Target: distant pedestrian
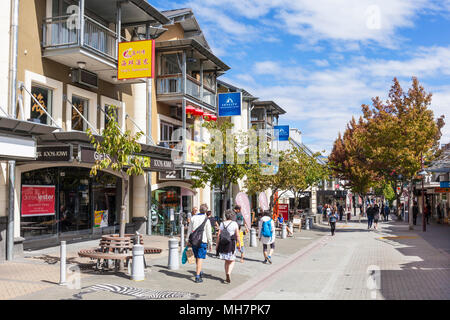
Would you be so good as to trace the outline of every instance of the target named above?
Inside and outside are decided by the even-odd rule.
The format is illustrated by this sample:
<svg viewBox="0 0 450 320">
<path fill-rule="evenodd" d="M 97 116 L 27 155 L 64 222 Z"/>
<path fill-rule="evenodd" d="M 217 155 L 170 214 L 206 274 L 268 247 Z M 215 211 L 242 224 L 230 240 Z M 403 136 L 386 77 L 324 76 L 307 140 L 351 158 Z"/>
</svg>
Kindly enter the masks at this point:
<svg viewBox="0 0 450 320">
<path fill-rule="evenodd" d="M 190 224 L 191 220 L 194 215 L 196 215 L 197 211 L 198 211 L 197 207 L 193 207 L 191 212 L 189 213 L 188 211 L 187 218 L 187 224 Z"/>
<path fill-rule="evenodd" d="M 379 205 L 375 205 L 374 210 L 374 229 L 377 229 L 378 225 L 378 222 L 380 218 L 380 210 L 378 206 Z"/>
<path fill-rule="evenodd" d="M 331 234 L 333 237 L 335 232 L 336 226 L 336 222 L 339 217 L 336 207 L 334 207 L 334 209 L 329 211 L 328 216 L 329 223 L 331 227 Z"/>
<path fill-rule="evenodd" d="M 413 210 L 413 224 L 416 225 L 417 221 L 417 217 L 419 212 L 419 208 L 418 207 L 417 202 L 414 202 L 412 210 Z"/>
<path fill-rule="evenodd" d="M 226 278 L 225 282 L 230 284 L 231 280 L 230 276 L 235 262 L 236 256 L 236 242 L 238 241 L 242 247 L 243 245 L 242 240 L 240 237 L 238 224 L 232 220 L 233 214 L 232 210 L 228 209 L 225 213 L 225 219 L 220 225 L 217 240 L 218 238 L 218 250 L 220 255 L 220 259 L 225 260 L 225 272 Z"/>
<path fill-rule="evenodd" d="M 429 219 L 432 213 L 431 210 L 431 206 L 427 201 L 425 213 L 426 215 L 426 223 L 429 224 Z"/>
<path fill-rule="evenodd" d="M 244 220 L 243 216 L 241 212 L 241 207 L 239 205 L 235 205 L 234 209 L 233 214 L 232 220 L 238 223 L 238 225 L 242 225 Z"/>
<path fill-rule="evenodd" d="M 339 214 L 339 221 L 342 221 L 344 212 L 344 208 L 340 203 L 338 208 Z"/>
<path fill-rule="evenodd" d="M 374 217 L 374 209 L 372 204 L 371 203 L 367 209 L 368 228 L 369 230 L 372 226 Z"/>
<path fill-rule="evenodd" d="M 389 204 L 386 204 L 384 207 L 384 212 L 383 210 L 384 216 L 384 221 L 388 221 L 389 220 L 389 216 L 390 212 Z"/>
<path fill-rule="evenodd" d="M 196 273 L 195 282 L 198 283 L 203 282 L 202 275 L 203 275 L 202 268 L 202 264 L 204 259 L 206 259 L 206 255 L 208 248 L 208 243 L 211 250 L 212 242 L 212 237 L 211 226 L 210 221 L 206 215 L 207 206 L 203 204 L 200 207 L 200 213 L 196 214 L 190 219 L 190 223 L 188 228 L 189 240 L 189 244 L 192 248 L 194 255 L 196 259 Z"/>
<path fill-rule="evenodd" d="M 272 265 L 272 255 L 275 248 L 275 225 L 273 220 L 272 220 L 270 211 L 264 211 L 264 216 L 260 219 L 258 228 L 259 232 L 258 233 L 258 237 L 263 244 L 264 263 L 268 262 Z M 267 253 L 269 244 L 271 249 Z"/>
<path fill-rule="evenodd" d="M 438 219 L 438 223 L 441 224 L 442 222 L 442 210 L 441 203 L 438 203 L 436 208 Z"/>
</svg>

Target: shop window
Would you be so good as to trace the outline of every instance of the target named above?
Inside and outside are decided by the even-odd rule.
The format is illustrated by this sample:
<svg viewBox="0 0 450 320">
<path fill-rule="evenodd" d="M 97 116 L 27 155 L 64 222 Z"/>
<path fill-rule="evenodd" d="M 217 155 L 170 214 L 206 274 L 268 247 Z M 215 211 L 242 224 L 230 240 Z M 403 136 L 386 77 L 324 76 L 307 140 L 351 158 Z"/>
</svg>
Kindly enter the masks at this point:
<svg viewBox="0 0 450 320">
<path fill-rule="evenodd" d="M 73 95 L 72 98 L 72 103 L 74 107 L 78 109 L 78 111 L 82 114 L 85 119 L 88 119 L 88 114 L 89 100 L 84 98 L 83 98 Z M 79 113 L 72 107 L 72 130 L 82 131 L 86 131 L 87 127 L 87 123 L 83 120 Z"/>
<path fill-rule="evenodd" d="M 53 94 L 52 90 L 42 86 L 32 85 L 31 89 L 31 93 L 33 96 L 39 103 L 38 103 L 33 99 L 31 99 L 31 103 L 30 118 L 34 120 L 31 120 L 37 122 L 44 124 L 50 124 L 51 119 L 47 115 L 41 107 L 42 106 L 50 115 L 52 112 L 52 102 Z"/>
</svg>

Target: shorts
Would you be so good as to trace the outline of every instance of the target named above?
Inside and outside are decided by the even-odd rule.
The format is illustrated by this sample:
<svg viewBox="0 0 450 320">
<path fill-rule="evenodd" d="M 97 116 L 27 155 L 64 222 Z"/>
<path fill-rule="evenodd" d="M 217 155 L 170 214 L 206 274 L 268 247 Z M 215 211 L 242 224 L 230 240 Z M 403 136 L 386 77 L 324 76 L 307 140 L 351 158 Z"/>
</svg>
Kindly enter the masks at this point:
<svg viewBox="0 0 450 320">
<path fill-rule="evenodd" d="M 202 243 L 199 247 L 193 246 L 192 247 L 192 248 L 195 258 L 202 259 L 206 259 L 207 247 L 207 243 Z"/>
<path fill-rule="evenodd" d="M 268 244 L 263 244 L 263 249 L 264 253 L 266 250 L 267 252 Z M 274 242 L 270 244 L 270 248 L 272 249 L 275 249 L 275 244 Z"/>
</svg>

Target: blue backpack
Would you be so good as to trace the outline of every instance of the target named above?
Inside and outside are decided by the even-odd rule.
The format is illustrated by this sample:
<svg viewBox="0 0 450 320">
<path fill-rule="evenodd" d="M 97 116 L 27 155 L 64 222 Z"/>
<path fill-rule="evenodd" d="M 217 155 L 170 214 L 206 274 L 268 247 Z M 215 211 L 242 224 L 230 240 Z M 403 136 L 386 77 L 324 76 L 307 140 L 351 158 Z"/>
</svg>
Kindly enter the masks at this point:
<svg viewBox="0 0 450 320">
<path fill-rule="evenodd" d="M 272 237 L 272 232 L 271 223 L 272 219 L 269 220 L 264 222 L 262 228 L 262 233 L 261 231 L 262 236 L 267 237 Z"/>
</svg>

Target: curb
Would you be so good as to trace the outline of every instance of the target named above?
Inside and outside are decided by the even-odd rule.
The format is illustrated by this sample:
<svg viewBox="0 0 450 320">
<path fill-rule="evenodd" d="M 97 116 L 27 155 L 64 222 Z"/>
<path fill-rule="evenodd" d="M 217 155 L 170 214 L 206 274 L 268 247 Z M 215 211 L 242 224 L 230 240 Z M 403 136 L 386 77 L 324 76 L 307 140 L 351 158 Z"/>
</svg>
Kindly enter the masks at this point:
<svg viewBox="0 0 450 320">
<path fill-rule="evenodd" d="M 261 291 L 266 287 L 270 285 L 277 277 L 276 275 L 281 269 L 289 267 L 292 263 L 296 262 L 302 258 L 315 249 L 323 247 L 329 239 L 329 235 L 324 235 L 307 246 L 297 252 L 280 265 L 261 274 L 253 278 L 241 285 L 229 291 L 220 297 L 216 298 L 216 300 L 242 300 L 249 299 Z"/>
</svg>

